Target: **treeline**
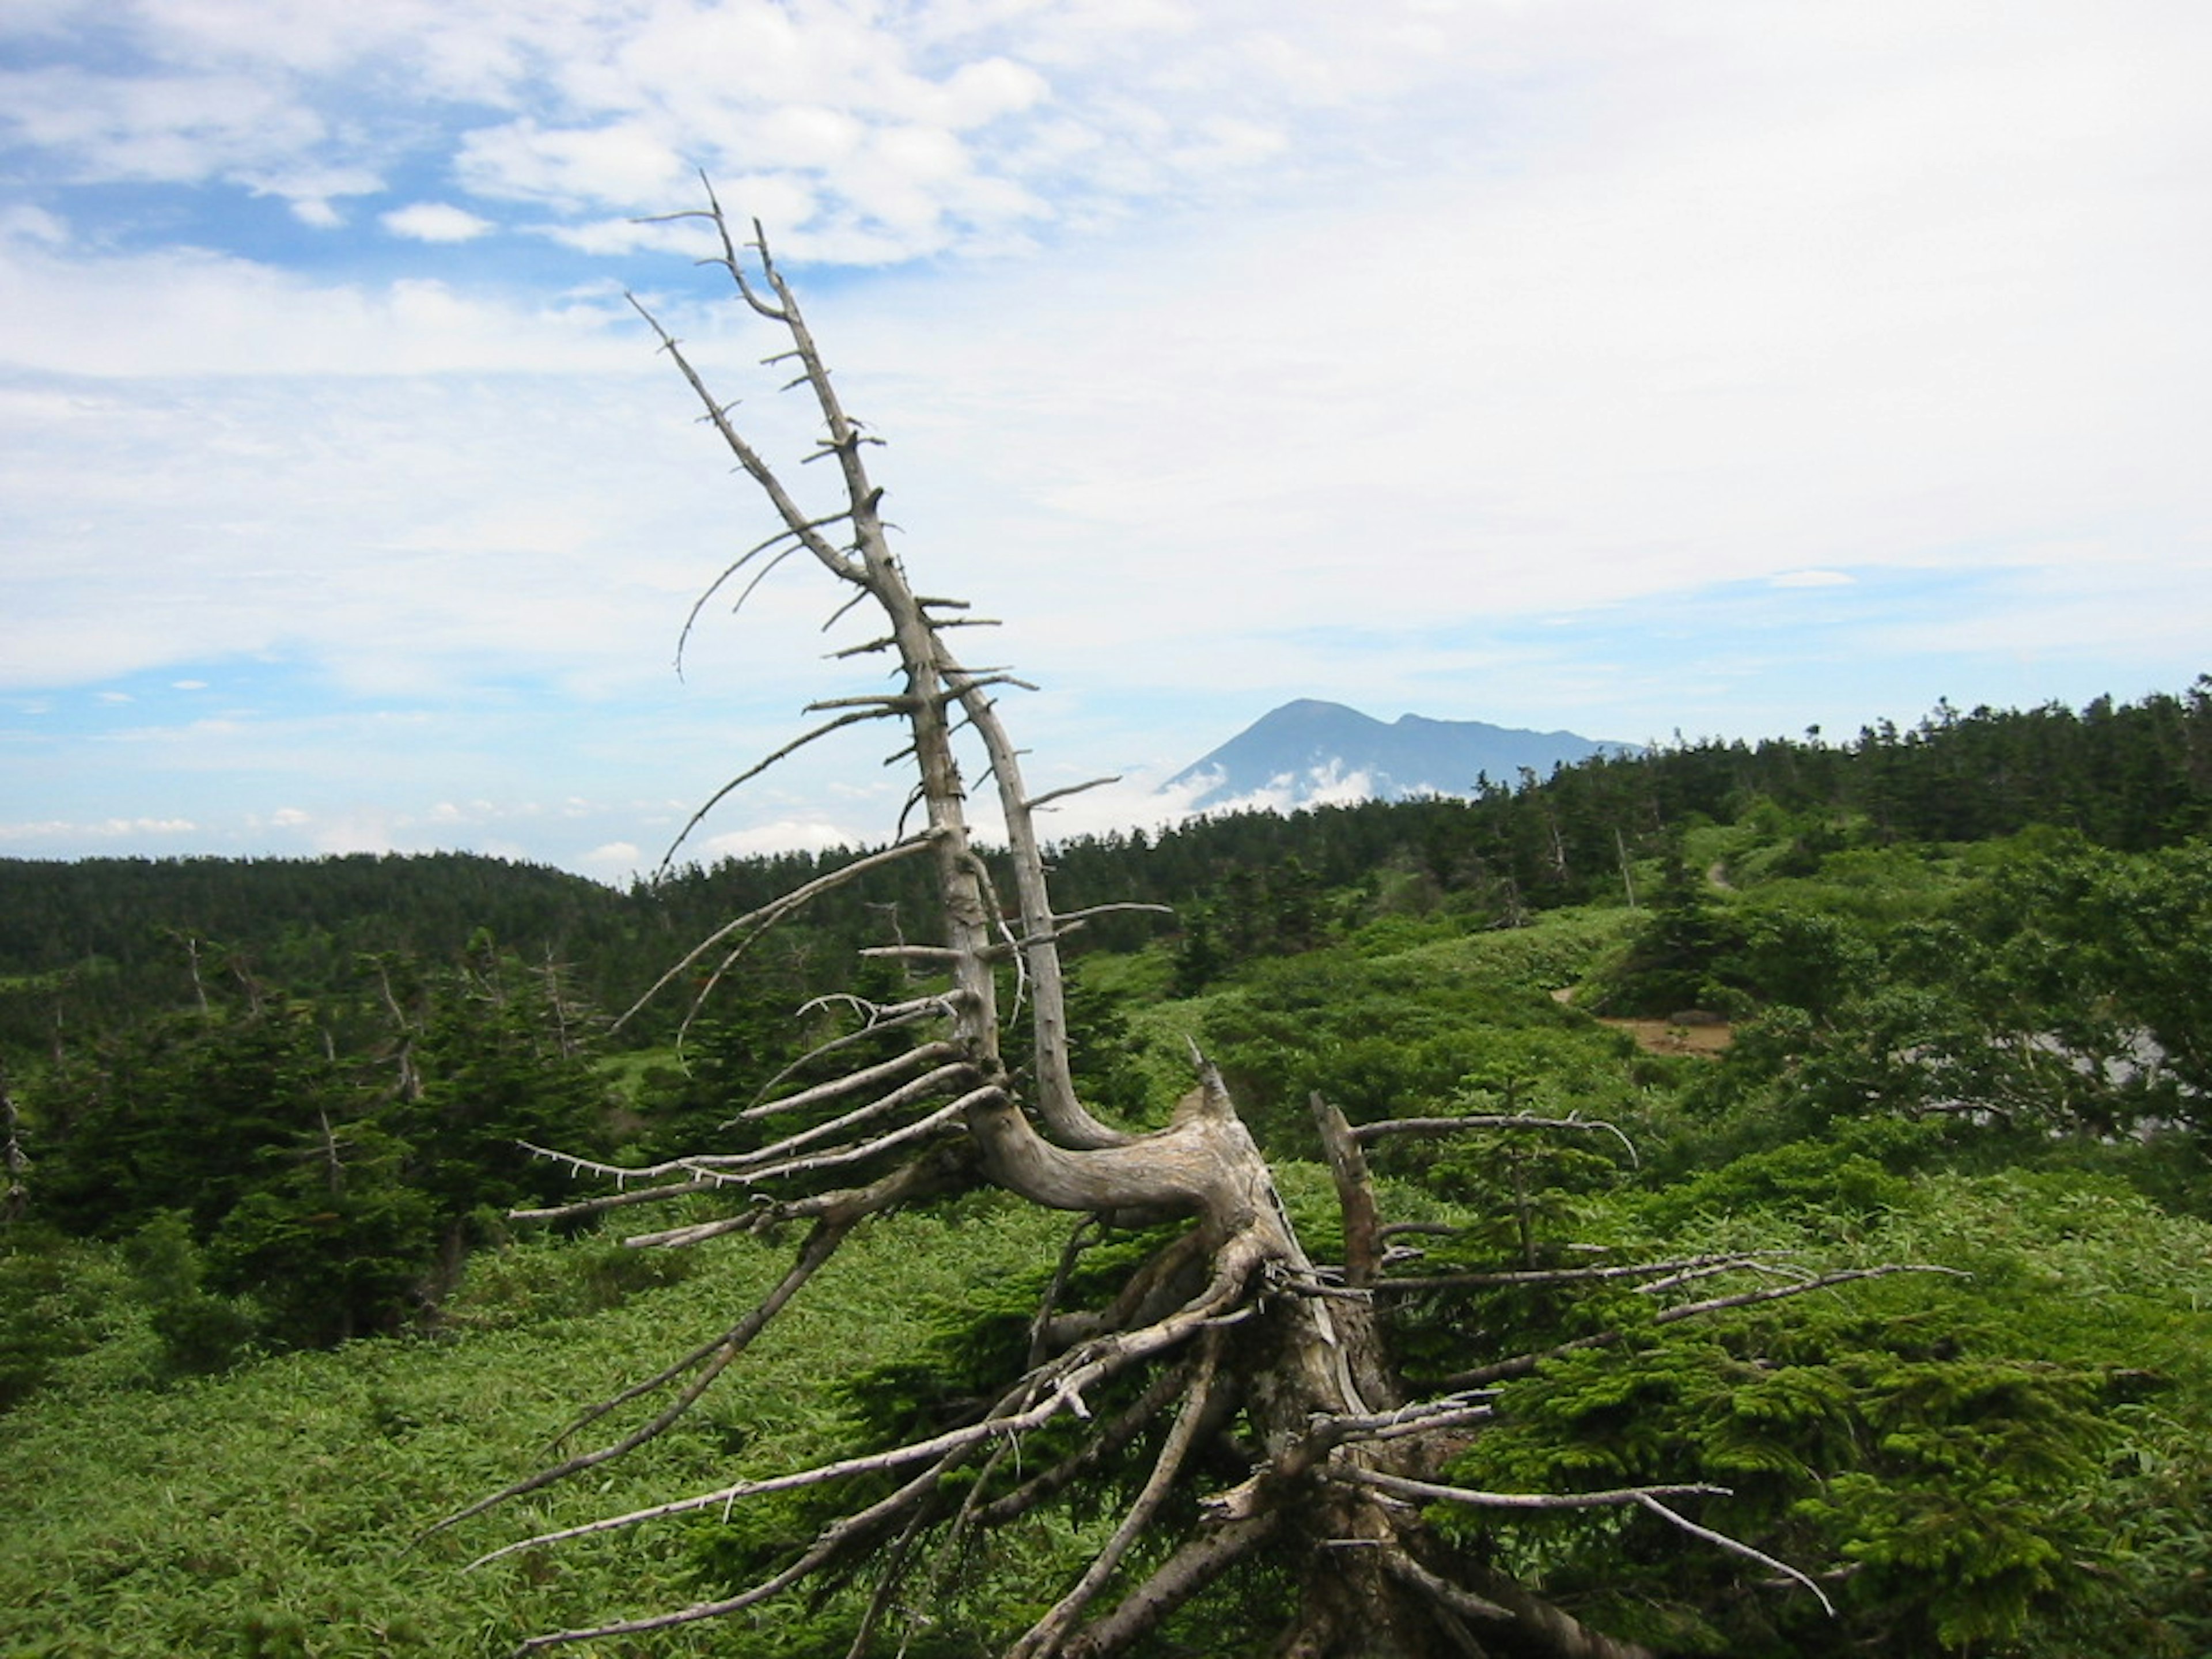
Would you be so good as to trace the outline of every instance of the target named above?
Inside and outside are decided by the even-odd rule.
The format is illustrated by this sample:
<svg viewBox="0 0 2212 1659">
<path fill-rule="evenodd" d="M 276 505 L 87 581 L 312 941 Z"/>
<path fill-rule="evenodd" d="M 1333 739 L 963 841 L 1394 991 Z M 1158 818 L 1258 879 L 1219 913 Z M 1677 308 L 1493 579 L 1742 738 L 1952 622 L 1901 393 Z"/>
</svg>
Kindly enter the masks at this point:
<svg viewBox="0 0 2212 1659">
<path fill-rule="evenodd" d="M 1702 1522 L 1817 1574 L 1835 1609 L 1753 1583 L 1721 1551 L 1573 1510 L 1493 1517 L 1466 1543 L 1534 1572 L 1587 1622 L 1662 1652 L 2128 1657 L 2212 1651 L 2202 1522 L 2212 1497 L 2207 1148 L 2212 1134 L 2212 838 L 2204 834 L 2207 684 L 2186 698 L 2012 714 L 1948 713 L 1845 743 L 1685 744 L 1449 799 L 1224 817 L 1060 848 L 1060 903 L 1173 902 L 1177 918 L 1102 917 L 1074 975 L 1074 1049 L 1085 1098 L 1121 1121 L 1157 1121 L 1185 1079 L 1186 1033 L 1220 1065 L 1294 1204 L 1319 1202 L 1309 1098 L 1317 1091 L 1359 1123 L 1435 1115 L 1531 1116 L 1593 1132 L 1378 1139 L 1373 1165 L 1410 1227 L 1385 1310 L 1421 1388 L 1501 1386 L 1495 1418 L 1445 1474 L 1469 1490 L 1541 1492 L 1704 1481 Z M 668 1008 L 611 1034 L 610 1016 L 710 929 L 836 866 L 795 854 L 684 871 L 624 892 L 489 860 L 131 866 L 128 903 L 105 902 L 97 866 L 66 872 L 2 997 L 33 1012 L 5 1059 L 6 1219 L 0 1222 L 0 1401 L 25 1426 L 252 1353 L 406 1328 L 466 1333 L 497 1296 L 570 1317 L 676 1277 L 695 1259 L 573 1240 L 495 1255 L 511 1210 L 575 1191 L 525 1139 L 629 1164 L 768 1132 L 732 1118 L 851 1017 L 852 1003 L 793 1012 L 827 988 L 881 1002 L 911 994 L 906 965 L 853 947 L 919 927 L 921 860 L 885 866 L 757 943 L 672 1044 L 713 957 L 669 990 Z M 948 1234 L 884 1248 L 854 1306 L 927 1305 L 931 1345 L 862 1370 L 835 1449 L 861 1455 L 977 1396 L 981 1358 L 1027 1334 L 1059 1251 L 1057 1223 L 1032 1261 L 920 1294 L 902 1274 L 945 1273 Z M 722 1594 L 827 1513 L 740 1509 L 662 1559 L 680 1596 Z M 452 1440 L 416 1428 L 465 1409 L 381 1382 L 351 1468 L 402 1455 L 454 1468 Z M 977 1651 L 1039 1579 L 1029 1556 L 937 1604 L 945 1650 Z M 1668 1016 L 1695 1008 L 1735 1022 L 1724 1056 L 1650 1053 L 1589 1012 Z M 845 1650 L 835 1606 L 746 1632 L 763 1655 Z M 1606 1263 L 1668 1262 L 1713 1313 L 1678 1320 Z M 1258 1621 L 1229 1600 L 1185 1614 L 1187 1650 L 1237 1653 Z M 710 1467 L 765 1428 L 752 1382 L 741 1407 L 697 1430 Z M 799 1358 L 809 1437 L 823 1433 L 820 1377 L 860 1345 L 842 1334 Z M 899 1221 L 1001 1238 L 1010 1211 Z M 290 1372 L 316 1400 L 368 1344 Z M 1775 1276 L 1731 1291 L 1705 1266 L 1757 1256 Z M 71 999 L 94 957 L 123 1020 Z M 485 1393 L 532 1393 L 546 1364 L 538 1349 Z M 1100 1480 L 1144 1480 L 1151 1450 L 1139 1442 Z M 1300 1217 L 1320 1260 L 1337 1247 L 1327 1220 Z M 109 1616 L 105 1575 L 83 1604 Z"/>
<path fill-rule="evenodd" d="M 1069 908 L 1133 899 L 1175 905 L 1186 943 L 1186 983 L 1194 988 L 1240 961 L 1308 948 L 1334 921 L 1365 910 L 1421 914 L 1440 906 L 1514 926 L 1534 911 L 1595 901 L 1638 902 L 1634 866 L 1668 852 L 1686 828 L 1756 816 L 1789 847 L 1782 874 L 1810 871 L 1823 854 L 1850 847 L 1990 840 L 2038 825 L 2071 830 L 2097 846 L 2124 852 L 2164 848 L 2212 831 L 2212 677 L 2201 677 L 2186 696 L 2156 695 L 2125 706 L 2102 697 L 2077 712 L 2055 703 L 2023 712 L 1939 708 L 1909 731 L 1884 721 L 1838 744 L 1812 730 L 1802 738 L 1680 741 L 1635 754 L 1602 754 L 1541 779 L 1474 780 L 1474 795 L 1210 817 L 1149 836 L 1140 831 L 1079 841 L 1060 848 L 1060 901 Z M 1108 919 L 1096 924 L 1097 937 L 1115 949 L 1133 948 L 1146 923 Z"/>
<path fill-rule="evenodd" d="M 506 1209 L 558 1195 L 563 1176 L 523 1149 L 526 1139 L 589 1147 L 606 1141 L 611 1097 L 588 1042 L 591 1016 L 555 971 L 530 964 L 479 933 L 452 962 L 435 969 L 391 952 L 361 964 L 372 990 L 365 999 L 305 999 L 241 974 L 206 981 L 193 1003 L 64 1050 L 46 1064 L 0 1072 L 11 1139 L 12 1211 L 0 1260 L 0 1407 L 35 1389 L 54 1364 L 101 1340 L 117 1310 L 99 1274 L 84 1272 L 84 1246 L 114 1246 L 164 1347 L 163 1367 L 184 1373 L 222 1367 L 249 1347 L 319 1346 L 415 1323 L 451 1287 L 471 1247 L 503 1231 Z"/>
<path fill-rule="evenodd" d="M 257 985 L 276 988 L 298 999 L 357 1000 L 364 993 L 363 963 L 394 956 L 431 967 L 449 962 L 481 932 L 536 965 L 555 964 L 579 996 L 599 1010 L 626 1010 L 690 945 L 725 923 L 848 861 L 852 854 L 802 852 L 694 866 L 623 890 L 561 870 L 471 854 L 354 854 L 309 859 L 96 859 L 70 862 L 0 859 L 0 1053 L 50 1054 L 104 1032 Z M 796 922 L 823 965 L 895 924 L 902 896 L 920 913 L 922 873 L 896 871 L 825 897 Z M 643 1011 L 635 1041 L 661 1042 L 682 1012 L 672 1006 Z"/>
<path fill-rule="evenodd" d="M 1633 755 L 1603 755 L 1540 778 L 1471 780 L 1472 796 L 1218 815 L 1163 830 L 1074 838 L 1056 848 L 1056 897 L 1069 910 L 1120 902 L 1170 906 L 1175 920 L 1133 912 L 1094 919 L 1078 946 L 1131 951 L 1161 935 L 1197 930 L 1198 980 L 1251 957 L 1306 949 L 1358 909 L 1420 913 L 1445 903 L 1509 924 L 1558 904 L 1634 897 L 1632 867 L 1689 825 L 1760 813 L 1794 843 L 1802 866 L 1844 846 L 1988 840 L 2038 824 L 2069 830 L 2114 851 L 2149 851 L 2212 831 L 2212 676 L 2183 695 L 2013 711 L 1939 708 L 1910 730 L 1884 721 L 1838 744 L 1812 730 L 1801 738 L 1680 741 Z M 303 996 L 343 993 L 364 957 L 392 951 L 428 962 L 451 957 L 479 927 L 532 961 L 559 963 L 585 998 L 604 1009 L 623 1009 L 693 942 L 855 857 L 854 852 L 787 854 L 688 866 L 620 891 L 560 871 L 469 854 L 356 855 L 316 860 L 0 860 L 0 1046 L 33 1052 L 52 1048 L 55 1018 L 94 1030 L 191 1003 L 207 978 L 245 973 Z M 931 913 L 926 867 L 915 860 L 890 863 L 819 897 L 781 930 L 817 991 L 843 988 L 852 951 Z M 635 1042 L 664 1042 L 681 1011 L 675 1000 L 641 1015 Z"/>
<path fill-rule="evenodd" d="M 503 1211 L 556 1191 L 557 1171 L 518 1150 L 526 1139 L 634 1164 L 705 1138 L 828 1030 L 835 1006 L 797 1022 L 793 1010 L 830 992 L 892 999 L 907 988 L 862 945 L 907 935 L 932 913 L 922 860 L 893 861 L 829 892 L 730 964 L 712 952 L 617 1033 L 611 1022 L 698 939 L 839 866 L 846 854 L 795 854 L 687 867 L 621 891 L 555 871 L 473 856 L 0 863 L 0 1064 L 14 1157 L 31 1160 L 9 1201 L 24 1226 L 136 1250 L 183 1365 L 215 1362 L 242 1343 L 318 1343 L 409 1323 L 434 1306 L 472 1242 L 497 1232 Z M 1084 936 L 1091 951 L 1167 950 L 1171 991 L 1185 994 L 1382 927 L 1490 928 L 1591 900 L 1634 904 L 1645 918 L 1607 993 L 1617 1012 L 1753 1011 L 1783 988 L 1824 1024 L 1848 1002 L 1876 1046 L 1981 1056 L 1988 1044 L 1863 1000 L 1864 945 L 1829 915 L 1713 907 L 1710 872 L 1684 850 L 1699 825 L 1747 825 L 1765 878 L 1813 875 L 1840 852 L 1991 839 L 2044 824 L 2096 851 L 2141 855 L 2186 846 L 2212 825 L 2212 679 L 2183 696 L 2008 713 L 1939 709 L 1911 731 L 1869 727 L 1852 741 L 1687 742 L 1504 783 L 1482 779 L 1474 796 L 1210 817 L 1161 831 L 1076 839 L 1058 849 L 1058 899 L 1068 909 L 1133 902 L 1175 910 L 1099 916 Z M 2202 858 L 2145 866 L 2123 896 L 2090 856 L 2038 903 L 2075 929 L 2067 961 L 2103 965 L 2112 987 L 2076 986 L 2085 1011 L 2139 980 L 2154 1012 L 2067 1037 L 2114 1066 L 2137 1030 L 2152 1030 L 2188 1090 L 2208 1085 L 2171 972 L 2160 915 L 2198 913 Z M 1083 985 L 1074 1012 L 1087 1087 L 1109 1103 L 1123 1094 L 1124 1010 Z M 2141 917 L 2135 944 L 2096 953 L 2096 928 L 2110 916 Z M 1914 945 L 1931 963 L 1961 957 L 1957 930 Z M 2049 1070 L 2049 1054 L 2016 1036 L 2006 1052 Z M 45 1322 L 52 1344 L 70 1341 L 65 1307 Z M 682 1065 L 670 1049 L 688 1019 Z"/>
<path fill-rule="evenodd" d="M 539 957 L 568 963 L 592 996 L 611 995 L 644 967 L 646 947 L 623 895 L 568 872 L 471 854 L 352 855 L 313 859 L 95 859 L 72 862 L 0 860 L 0 1049 L 46 1054 L 149 1018 L 265 986 L 299 998 L 349 997 L 362 988 L 361 963 L 387 956 L 433 963 L 455 956 L 479 930 Z"/>
</svg>

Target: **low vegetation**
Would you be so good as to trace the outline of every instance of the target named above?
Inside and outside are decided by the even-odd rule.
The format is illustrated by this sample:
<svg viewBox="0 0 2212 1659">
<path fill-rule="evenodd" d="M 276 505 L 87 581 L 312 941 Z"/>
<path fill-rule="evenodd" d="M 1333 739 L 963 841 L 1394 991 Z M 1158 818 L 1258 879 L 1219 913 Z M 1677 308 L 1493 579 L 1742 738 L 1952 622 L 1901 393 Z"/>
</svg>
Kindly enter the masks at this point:
<svg viewBox="0 0 2212 1659">
<path fill-rule="evenodd" d="M 27 902 L 5 961 L 0 1406 L 11 1410 L 0 1627 L 24 1651 L 323 1653 L 556 1647 L 1098 1659 L 1132 1652 L 1382 1659 L 1485 1656 L 2184 1654 L 2203 1650 L 2208 1233 L 2203 1195 L 2212 945 L 2212 682 L 2125 709 L 1938 712 L 1915 732 L 1617 755 L 1457 800 L 1220 823 L 1044 852 L 999 698 L 1011 675 L 963 663 L 964 602 L 918 592 L 890 548 L 866 448 L 759 229 L 744 243 L 708 193 L 709 256 L 819 422 L 817 501 L 805 506 L 672 335 L 639 308 L 778 526 L 707 589 L 799 555 L 864 619 L 836 658 L 876 661 L 894 689 L 821 701 L 791 750 L 849 725 L 885 721 L 914 787 L 899 841 L 821 866 L 689 871 L 617 896 L 481 861 L 6 871 Z M 603 1014 L 703 906 L 712 930 L 619 1021 Z M 1612 1020 L 1729 1032 L 1708 1052 L 1662 1053 Z M 970 791 L 994 803 L 1005 847 L 976 839 Z"/>
<path fill-rule="evenodd" d="M 1342 1249 L 1306 1097 L 1319 1091 L 1356 1122 L 1436 1114 L 1601 1121 L 1620 1132 L 1388 1139 L 1372 1155 L 1399 1233 L 1379 1305 L 1410 1370 L 1433 1384 L 1498 1390 L 1448 1479 L 1486 1492 L 1710 1485 L 1695 1517 L 1770 1565 L 1629 1510 L 1435 1511 L 1435 1525 L 1591 1629 L 1660 1653 L 2188 1656 L 2212 1644 L 2202 1519 L 2212 1502 L 2212 1214 L 2204 1145 L 2212 852 L 2170 804 L 2154 824 L 1999 823 L 1983 839 L 1908 836 L 1840 788 L 1825 803 L 1766 793 L 1780 750 L 1734 755 L 1746 781 L 1622 841 L 1632 857 L 1547 886 L 1481 838 L 1502 823 L 1547 835 L 1594 778 L 1567 775 L 1507 797 L 1190 827 L 1151 884 L 1152 846 L 1086 844 L 1066 861 L 1121 896 L 1172 896 L 1217 921 L 1106 939 L 1075 961 L 1075 1053 L 1088 1093 L 1129 1123 L 1163 1121 L 1198 1040 L 1227 1076 L 1318 1259 Z M 665 1029 L 610 1039 L 578 939 L 400 934 L 339 975 L 282 980 L 266 963 L 321 959 L 302 935 L 348 933 L 341 860 L 283 872 L 303 891 L 335 878 L 283 943 L 214 939 L 184 907 L 135 910 L 135 956 L 9 961 L 11 1192 L 1 1249 L 0 1645 L 27 1655 L 483 1654 L 563 1626 L 718 1595 L 813 1534 L 823 1511 L 804 1493 L 462 1569 L 516 1530 L 487 1518 L 416 1543 L 428 1524 L 538 1467 L 578 1411 L 717 1333 L 783 1269 L 788 1246 L 738 1235 L 681 1254 L 629 1250 L 592 1225 L 520 1231 L 503 1214 L 562 1191 L 513 1142 L 550 1139 L 641 1162 L 721 1119 L 800 1050 L 787 958 L 754 964 L 677 1051 Z M 882 1217 L 690 1419 L 599 1474 L 521 1499 L 534 1532 L 891 1443 L 944 1410 L 1034 1310 L 1066 1242 L 1066 1219 L 982 1194 L 944 1212 Z M 972 1654 L 1030 1623 L 1096 1548 L 1142 1461 L 1099 1472 L 1091 1503 L 935 1564 L 884 1650 Z M 748 1654 L 842 1654 L 872 1589 L 864 1573 L 822 1598 L 745 1613 Z M 1194 1599 L 1158 1638 L 1159 1652 L 1257 1651 L 1265 1579 Z M 1595 1016 L 1699 1010 L 1732 1023 L 1723 1054 L 1654 1055 Z M 1586 771 L 1661 799 L 1713 754 L 1678 750 Z M 1961 787 L 1952 733 L 2051 715 L 1937 720 L 1900 748 Z M 650 890 L 615 896 L 614 959 L 671 926 Z M 1799 771 L 1847 779 L 1885 744 L 1785 749 Z M 2202 692 L 2180 708 L 2171 799 L 2206 733 Z M 711 1626 L 653 1636 L 652 1652 L 726 1650 Z M 836 916 L 785 944 L 830 960 Z M 251 866 L 193 869 L 202 888 L 261 879 Z M 2075 726 L 2132 730 L 2133 710 Z"/>
</svg>

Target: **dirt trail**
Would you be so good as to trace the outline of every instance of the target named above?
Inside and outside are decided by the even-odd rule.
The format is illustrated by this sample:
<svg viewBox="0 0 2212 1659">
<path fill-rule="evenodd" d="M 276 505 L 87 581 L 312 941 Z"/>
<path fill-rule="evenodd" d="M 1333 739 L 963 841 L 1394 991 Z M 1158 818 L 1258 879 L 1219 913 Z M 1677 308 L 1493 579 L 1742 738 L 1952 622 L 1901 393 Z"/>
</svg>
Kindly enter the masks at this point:
<svg viewBox="0 0 2212 1659">
<path fill-rule="evenodd" d="M 1659 1054 L 1697 1054 L 1712 1056 L 1725 1051 L 1733 1042 L 1733 1025 L 1719 1017 L 1700 1013 L 1689 1019 L 1632 1018 L 1596 1017 L 1599 1024 L 1626 1033 L 1646 1052 Z M 1564 1005 L 1572 1005 L 1573 988 L 1565 988 L 1553 992 L 1553 1000 Z"/>
</svg>

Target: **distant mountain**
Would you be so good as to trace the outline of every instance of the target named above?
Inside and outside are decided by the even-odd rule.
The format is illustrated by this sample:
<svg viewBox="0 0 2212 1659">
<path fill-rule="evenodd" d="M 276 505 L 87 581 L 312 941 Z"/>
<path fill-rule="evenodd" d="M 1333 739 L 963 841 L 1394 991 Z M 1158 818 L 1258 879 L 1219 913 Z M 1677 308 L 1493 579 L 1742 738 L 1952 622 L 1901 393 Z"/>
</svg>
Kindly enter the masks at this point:
<svg viewBox="0 0 2212 1659">
<path fill-rule="evenodd" d="M 1168 790 L 1204 785 L 1189 804 L 1200 810 L 1248 800 L 1286 809 L 1312 803 L 1370 799 L 1395 799 L 1419 793 L 1471 795 L 1480 775 L 1511 784 L 1523 767 L 1546 777 L 1560 763 L 1572 763 L 1601 753 L 1635 752 L 1638 745 L 1596 741 L 1564 731 L 1540 732 L 1469 720 L 1440 720 L 1407 714 L 1389 725 L 1343 705 L 1303 698 L 1274 709 L 1236 737 L 1168 780 Z"/>
</svg>

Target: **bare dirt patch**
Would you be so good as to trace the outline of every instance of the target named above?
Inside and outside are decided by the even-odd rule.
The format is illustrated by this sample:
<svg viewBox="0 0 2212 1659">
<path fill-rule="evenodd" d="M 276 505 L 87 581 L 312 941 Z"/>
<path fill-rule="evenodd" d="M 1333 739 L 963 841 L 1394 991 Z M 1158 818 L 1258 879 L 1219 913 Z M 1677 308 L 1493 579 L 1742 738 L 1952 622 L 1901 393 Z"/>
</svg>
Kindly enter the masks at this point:
<svg viewBox="0 0 2212 1659">
<path fill-rule="evenodd" d="M 1644 1052 L 1666 1055 L 1692 1054 L 1712 1056 L 1723 1053 L 1733 1042 L 1733 1025 L 1717 1015 L 1700 1012 L 1669 1019 L 1595 1017 L 1601 1025 L 1627 1033 Z M 1552 992 L 1554 1000 L 1565 1005 L 1572 1003 L 1573 988 L 1564 988 Z"/>
<path fill-rule="evenodd" d="M 1601 1018 L 1598 1023 L 1627 1033 L 1646 1052 L 1661 1054 L 1694 1054 L 1714 1056 L 1726 1050 L 1733 1041 L 1733 1027 L 1725 1021 L 1711 1024 L 1680 1024 L 1664 1020 Z"/>
</svg>

